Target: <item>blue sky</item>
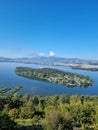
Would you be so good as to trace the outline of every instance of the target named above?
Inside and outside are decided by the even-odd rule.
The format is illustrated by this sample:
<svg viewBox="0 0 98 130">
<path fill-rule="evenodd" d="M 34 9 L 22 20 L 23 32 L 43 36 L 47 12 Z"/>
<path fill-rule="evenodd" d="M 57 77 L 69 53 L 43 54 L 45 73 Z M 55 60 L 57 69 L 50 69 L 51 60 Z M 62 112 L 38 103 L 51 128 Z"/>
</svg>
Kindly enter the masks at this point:
<svg viewBox="0 0 98 130">
<path fill-rule="evenodd" d="M 49 54 L 54 55 L 60 57 L 91 59 L 98 59 L 98 1 L 96 0 L 0 0 L 0 56 L 9 57 L 29 57 L 41 55 L 49 56 Z"/>
</svg>

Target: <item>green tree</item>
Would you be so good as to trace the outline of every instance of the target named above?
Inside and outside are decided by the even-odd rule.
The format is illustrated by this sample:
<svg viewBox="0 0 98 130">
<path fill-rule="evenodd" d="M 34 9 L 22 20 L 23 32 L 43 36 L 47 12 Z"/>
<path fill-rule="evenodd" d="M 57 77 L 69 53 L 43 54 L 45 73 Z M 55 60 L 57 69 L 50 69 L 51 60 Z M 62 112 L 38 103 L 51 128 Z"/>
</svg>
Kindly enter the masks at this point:
<svg viewBox="0 0 98 130">
<path fill-rule="evenodd" d="M 14 119 L 18 118 L 18 113 L 19 115 L 18 109 L 14 108 L 12 109 L 10 109 L 8 113 L 10 117 Z"/>
<path fill-rule="evenodd" d="M 12 121 L 8 115 L 1 113 L 0 114 L 0 130 L 14 130 L 16 125 L 16 124 L 13 120 Z"/>
<path fill-rule="evenodd" d="M 43 123 L 44 129 L 49 130 L 72 130 L 73 128 L 72 121 L 73 120 L 67 117 L 66 119 L 66 115 L 65 117 L 63 116 L 61 116 L 63 115 L 56 111 L 51 111 L 47 116 L 46 114 L 45 120 L 44 118 Z"/>
<path fill-rule="evenodd" d="M 35 112 L 35 108 L 32 101 L 33 100 L 29 100 L 26 104 L 23 105 L 25 106 L 20 107 L 20 115 L 19 113 L 20 117 L 20 118 L 29 119 L 27 118 L 32 118 L 33 117 Z"/>
</svg>

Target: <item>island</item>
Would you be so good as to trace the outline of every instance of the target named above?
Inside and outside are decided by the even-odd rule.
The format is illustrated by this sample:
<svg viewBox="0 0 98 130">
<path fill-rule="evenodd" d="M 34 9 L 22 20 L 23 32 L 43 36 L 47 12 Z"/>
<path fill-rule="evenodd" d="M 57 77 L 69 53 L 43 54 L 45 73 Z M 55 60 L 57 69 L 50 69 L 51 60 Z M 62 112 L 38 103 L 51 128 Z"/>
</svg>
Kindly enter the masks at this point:
<svg viewBox="0 0 98 130">
<path fill-rule="evenodd" d="M 58 84 L 60 84 L 71 87 L 78 86 L 83 86 L 85 87 L 92 86 L 93 82 L 93 80 L 88 76 L 86 76 L 82 75 L 69 72 L 66 72 L 61 70 L 50 68 L 40 68 L 34 69 L 36 68 L 22 67 L 16 67 L 15 69 L 15 73 L 18 75 L 32 79 L 44 81 L 53 83 Z"/>
</svg>

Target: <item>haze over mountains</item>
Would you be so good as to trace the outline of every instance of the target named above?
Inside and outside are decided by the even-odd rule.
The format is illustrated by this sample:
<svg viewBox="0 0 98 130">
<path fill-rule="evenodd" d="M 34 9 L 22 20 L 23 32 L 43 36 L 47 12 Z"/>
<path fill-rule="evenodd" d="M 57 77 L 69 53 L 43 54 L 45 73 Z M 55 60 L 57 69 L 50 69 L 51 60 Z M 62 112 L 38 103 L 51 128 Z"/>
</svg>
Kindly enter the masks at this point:
<svg viewBox="0 0 98 130">
<path fill-rule="evenodd" d="M 94 65 L 98 65 L 98 60 L 88 60 L 84 59 L 72 58 L 67 58 L 53 57 L 45 57 L 41 56 L 43 57 L 38 56 L 40 57 L 36 56 L 38 57 L 26 58 L 12 58 L 0 57 L 0 62 L 9 62 L 24 63 L 39 64 L 55 65 L 59 65 L 72 64 L 85 64 Z"/>
</svg>

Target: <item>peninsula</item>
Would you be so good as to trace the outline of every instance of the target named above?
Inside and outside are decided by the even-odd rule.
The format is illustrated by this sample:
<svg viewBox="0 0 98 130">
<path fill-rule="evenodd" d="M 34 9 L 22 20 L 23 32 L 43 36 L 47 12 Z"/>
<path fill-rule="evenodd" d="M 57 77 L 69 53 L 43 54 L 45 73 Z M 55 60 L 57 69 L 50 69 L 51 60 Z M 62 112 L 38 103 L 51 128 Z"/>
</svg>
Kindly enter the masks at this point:
<svg viewBox="0 0 98 130">
<path fill-rule="evenodd" d="M 50 82 L 52 83 L 65 85 L 70 87 L 79 86 L 83 86 L 87 87 L 92 85 L 93 84 L 93 80 L 90 77 L 82 75 L 69 72 L 62 71 L 57 69 L 47 68 L 42 68 L 36 69 L 25 67 L 16 67 L 15 72 L 18 75 L 32 79 L 40 80 L 43 81 Z"/>
</svg>

